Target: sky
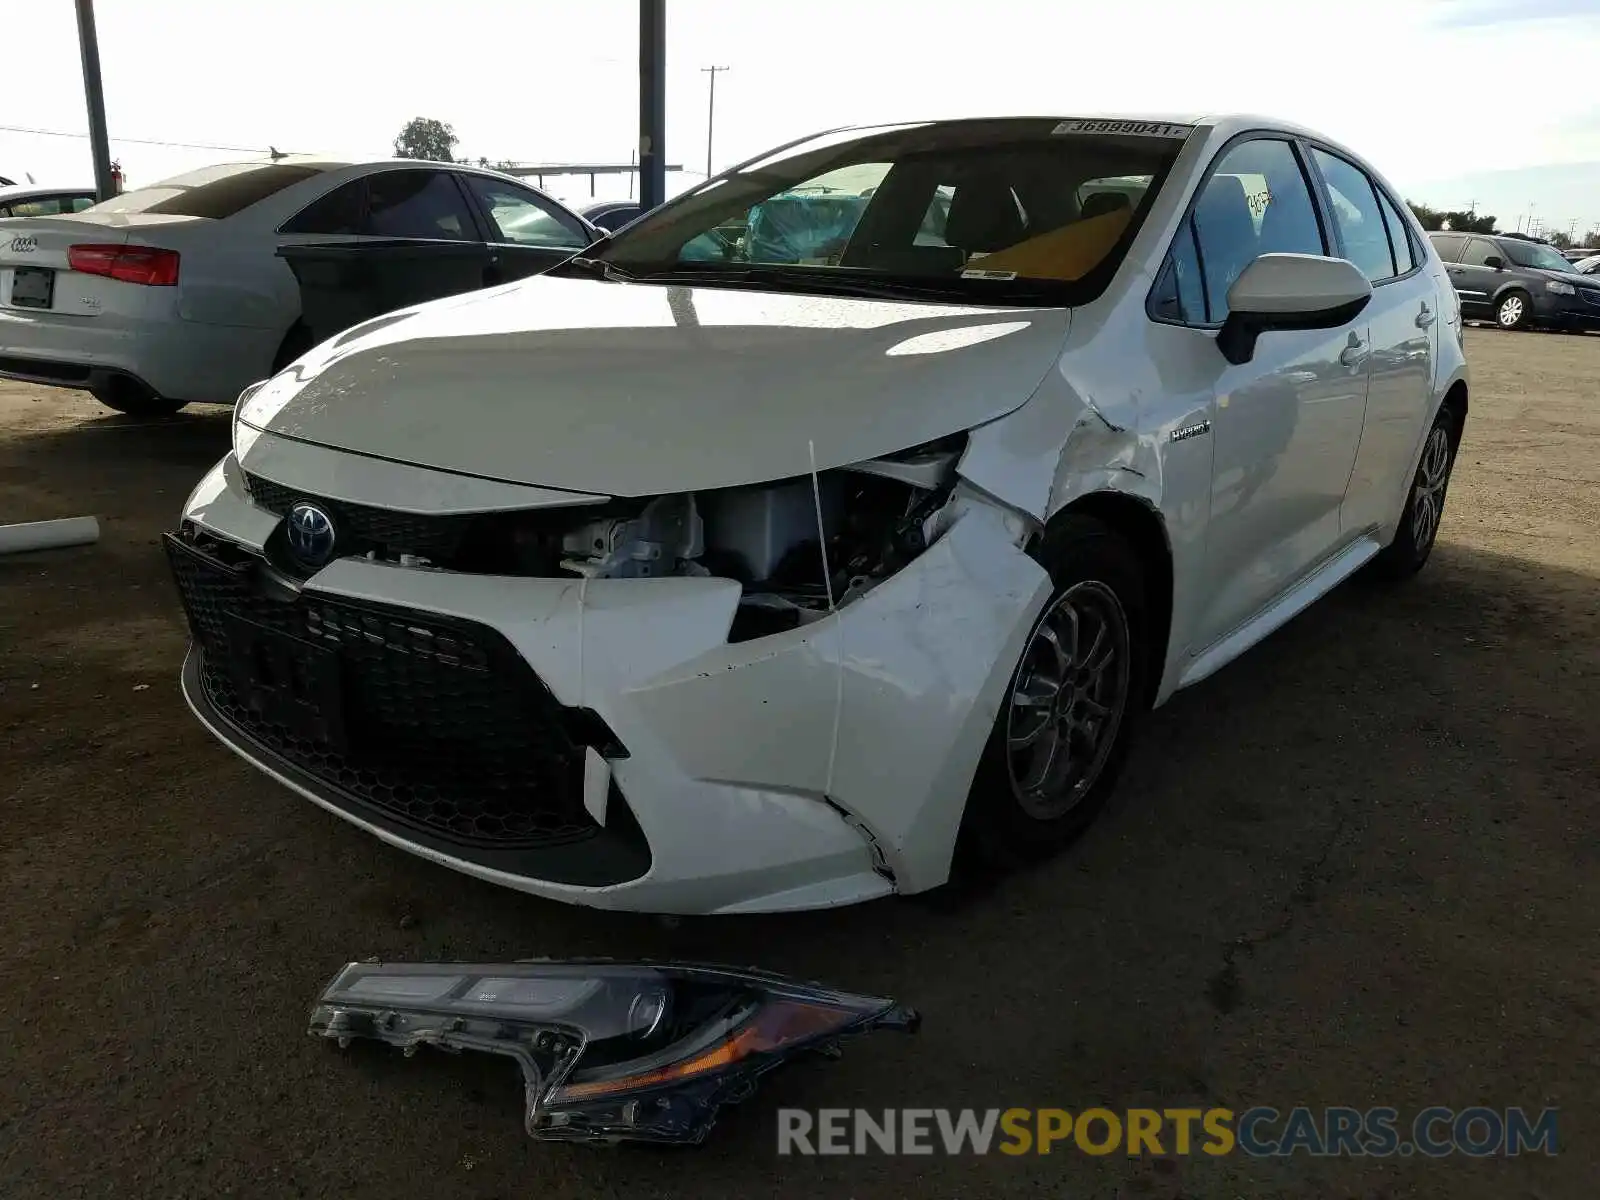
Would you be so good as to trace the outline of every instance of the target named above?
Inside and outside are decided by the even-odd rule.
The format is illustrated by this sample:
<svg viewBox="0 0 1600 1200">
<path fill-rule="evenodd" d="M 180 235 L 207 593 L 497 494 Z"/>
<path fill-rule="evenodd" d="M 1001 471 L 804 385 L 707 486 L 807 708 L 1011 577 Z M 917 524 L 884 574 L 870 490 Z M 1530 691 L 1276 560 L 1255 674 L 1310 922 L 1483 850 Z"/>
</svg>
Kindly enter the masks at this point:
<svg viewBox="0 0 1600 1200">
<path fill-rule="evenodd" d="M 1304 0 L 827 0 L 667 0 L 667 159 L 687 169 L 668 183 L 671 192 L 704 176 L 707 154 L 707 65 L 728 66 L 717 78 L 714 171 L 797 136 L 840 125 L 958 115 L 1245 111 L 1298 121 L 1358 150 L 1410 198 L 1449 209 L 1473 202 L 1511 228 L 1534 215 L 1549 228 L 1600 227 L 1600 97 L 1590 64 L 1600 60 L 1600 0 L 1341 0 L 1333 9 Z M 385 158 L 400 127 L 414 115 L 449 121 L 460 138 L 456 156 L 525 162 L 627 161 L 637 142 L 637 5 L 635 0 L 267 0 L 95 0 L 109 130 L 130 187 L 265 149 Z M 31 0 L 7 22 L 6 89 L 0 109 L 0 175 L 31 173 L 42 183 L 93 182 L 87 139 L 16 132 L 15 127 L 75 134 L 87 130 L 72 0 Z M 587 179 L 547 180 L 550 191 L 573 202 L 590 198 Z M 598 183 L 598 199 L 628 195 L 627 179 Z M 147 145 L 135 139 L 199 144 L 187 147 Z"/>
</svg>

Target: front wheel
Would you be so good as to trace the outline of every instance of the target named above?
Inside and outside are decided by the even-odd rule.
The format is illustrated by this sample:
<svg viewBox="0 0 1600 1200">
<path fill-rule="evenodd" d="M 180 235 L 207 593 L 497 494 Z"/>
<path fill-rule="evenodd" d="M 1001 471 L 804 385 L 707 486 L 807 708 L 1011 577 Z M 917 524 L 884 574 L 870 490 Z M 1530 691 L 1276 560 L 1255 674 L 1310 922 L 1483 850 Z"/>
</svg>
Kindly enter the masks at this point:
<svg viewBox="0 0 1600 1200">
<path fill-rule="evenodd" d="M 1053 594 L 1032 628 L 1004 696 L 969 793 L 958 850 L 958 863 L 990 870 L 1048 856 L 1068 844 L 1105 807 L 1125 758 L 1131 729 L 1145 705 L 1148 647 L 1144 571 L 1134 549 L 1111 528 L 1091 518 L 1068 517 L 1047 533 L 1039 556 L 1055 582 Z"/>
<path fill-rule="evenodd" d="M 1380 575 L 1393 580 L 1404 579 L 1416 574 L 1426 564 L 1436 540 L 1455 460 L 1460 430 L 1457 416 L 1450 408 L 1441 408 L 1429 430 L 1394 540 L 1378 554 L 1373 564 Z"/>
<path fill-rule="evenodd" d="M 1501 299 L 1496 310 L 1496 322 L 1502 329 L 1513 330 L 1526 329 L 1531 322 L 1532 314 L 1531 298 L 1524 292 L 1514 290 L 1505 294 Z"/>
</svg>

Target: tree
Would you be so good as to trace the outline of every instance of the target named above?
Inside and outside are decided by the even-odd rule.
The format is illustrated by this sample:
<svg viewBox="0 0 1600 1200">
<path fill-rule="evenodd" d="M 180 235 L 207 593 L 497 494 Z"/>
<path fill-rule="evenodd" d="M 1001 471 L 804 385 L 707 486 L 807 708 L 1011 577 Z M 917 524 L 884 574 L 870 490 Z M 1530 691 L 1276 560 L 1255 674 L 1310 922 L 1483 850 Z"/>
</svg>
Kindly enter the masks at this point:
<svg viewBox="0 0 1600 1200">
<path fill-rule="evenodd" d="M 1452 231 L 1489 234 L 1495 232 L 1495 217 L 1491 215 L 1477 215 L 1471 211 L 1445 211 L 1442 215 Z"/>
<path fill-rule="evenodd" d="M 1551 245 L 1560 250 L 1564 250 L 1572 248 L 1574 244 L 1570 236 L 1564 232 L 1556 231 L 1550 234 L 1548 240 Z"/>
<path fill-rule="evenodd" d="M 445 162 L 453 161 L 452 153 L 459 140 L 449 124 L 432 118 L 416 117 L 406 124 L 393 142 L 396 157 L 423 160 Z"/>
<path fill-rule="evenodd" d="M 1406 201 L 1424 230 L 1431 231 L 1439 230 L 1442 226 L 1444 214 L 1426 205 L 1410 201 Z"/>
</svg>

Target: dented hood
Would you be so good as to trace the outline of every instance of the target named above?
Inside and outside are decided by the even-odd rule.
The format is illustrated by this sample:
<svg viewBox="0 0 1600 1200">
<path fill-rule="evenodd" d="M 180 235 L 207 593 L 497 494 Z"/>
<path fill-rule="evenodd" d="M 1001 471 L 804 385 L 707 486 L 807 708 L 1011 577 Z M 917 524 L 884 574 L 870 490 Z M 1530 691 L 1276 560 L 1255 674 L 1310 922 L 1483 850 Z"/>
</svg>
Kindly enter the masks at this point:
<svg viewBox="0 0 1600 1200">
<path fill-rule="evenodd" d="M 987 308 L 544 277 L 390 313 L 331 340 L 240 402 L 241 423 L 295 439 L 392 460 L 513 482 L 625 496 L 717 488 L 789 477 L 818 469 L 862 461 L 982 424 L 1024 404 L 1056 360 L 1070 320 L 1066 309 Z"/>
</svg>

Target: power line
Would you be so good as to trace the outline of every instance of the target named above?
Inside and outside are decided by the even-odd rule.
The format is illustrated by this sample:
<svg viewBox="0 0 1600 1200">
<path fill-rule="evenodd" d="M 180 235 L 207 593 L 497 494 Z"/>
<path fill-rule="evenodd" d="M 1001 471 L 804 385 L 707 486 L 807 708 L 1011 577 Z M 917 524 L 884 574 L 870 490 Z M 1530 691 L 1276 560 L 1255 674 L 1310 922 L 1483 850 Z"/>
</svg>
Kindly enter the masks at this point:
<svg viewBox="0 0 1600 1200">
<path fill-rule="evenodd" d="M 263 152 L 269 148 L 232 146 L 206 143 L 192 143 L 164 140 L 114 136 L 109 140 L 122 143 L 180 148 L 208 149 L 235 152 Z M 62 131 L 4 125 L 0 125 L 0 132 L 8 132 L 43 136 L 87 139 L 90 135 L 85 132 Z"/>
</svg>

